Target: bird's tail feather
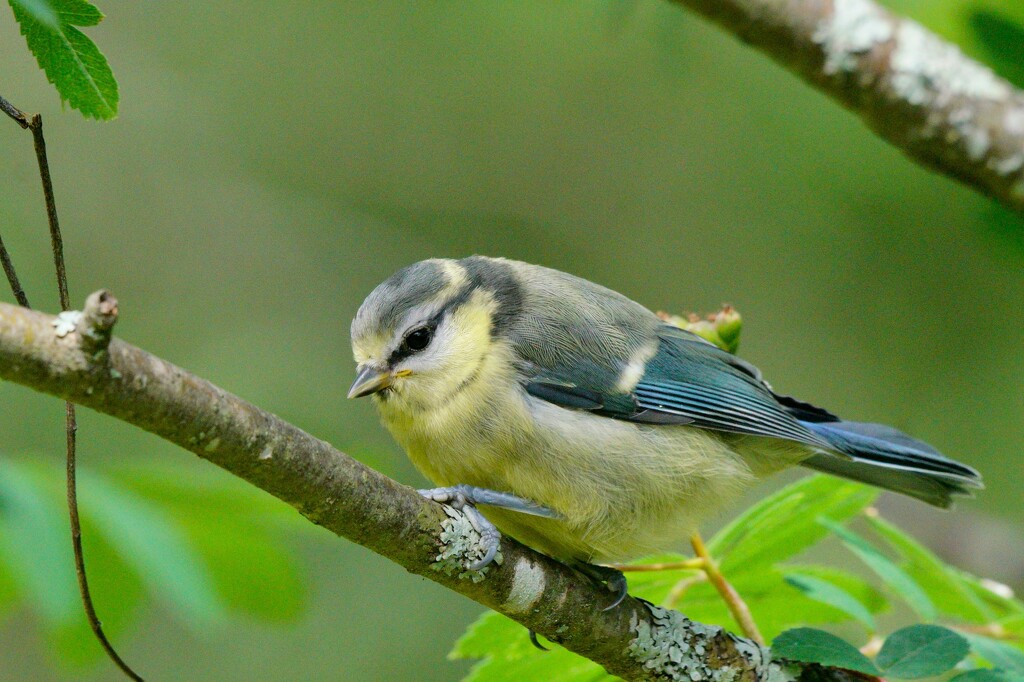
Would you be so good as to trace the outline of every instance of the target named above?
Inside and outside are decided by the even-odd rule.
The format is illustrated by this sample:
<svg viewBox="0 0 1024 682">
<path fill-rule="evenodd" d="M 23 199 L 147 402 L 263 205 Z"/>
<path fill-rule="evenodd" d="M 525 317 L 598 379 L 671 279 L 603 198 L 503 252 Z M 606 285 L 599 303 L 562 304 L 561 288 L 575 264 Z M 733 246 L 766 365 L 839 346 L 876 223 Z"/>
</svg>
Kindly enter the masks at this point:
<svg viewBox="0 0 1024 682">
<path fill-rule="evenodd" d="M 911 496 L 938 507 L 946 508 L 952 505 L 954 495 L 970 495 L 972 489 L 982 488 L 981 476 L 974 469 L 947 458 L 925 442 L 916 440 L 897 430 L 883 425 L 844 421 L 828 421 L 822 422 L 802 421 L 803 425 L 826 440 L 836 452 L 821 452 L 802 462 L 803 466 L 827 473 L 862 482 Z"/>
</svg>

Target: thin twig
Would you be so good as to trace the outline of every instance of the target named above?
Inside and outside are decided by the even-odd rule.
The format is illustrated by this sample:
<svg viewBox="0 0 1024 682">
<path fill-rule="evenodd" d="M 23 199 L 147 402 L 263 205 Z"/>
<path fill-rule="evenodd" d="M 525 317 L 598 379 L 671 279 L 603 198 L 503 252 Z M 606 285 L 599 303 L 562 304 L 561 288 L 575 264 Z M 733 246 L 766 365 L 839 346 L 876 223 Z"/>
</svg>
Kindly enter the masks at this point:
<svg viewBox="0 0 1024 682">
<path fill-rule="evenodd" d="M 746 636 L 763 645 L 765 641 L 758 628 L 747 605 L 733 587 L 725 578 L 707 549 L 700 535 L 696 533 L 691 536 L 691 544 L 697 556 L 705 561 L 704 570 L 709 580 L 722 597 L 737 623 Z"/>
<path fill-rule="evenodd" d="M 76 572 L 81 597 L 89 625 L 97 639 L 110 658 L 127 677 L 137 682 L 143 682 L 143 678 L 138 674 L 122 659 L 106 636 L 93 603 L 85 569 L 84 556 L 81 537 L 81 528 L 78 510 L 76 478 L 76 440 L 77 426 L 74 404 L 66 401 L 66 422 L 67 444 L 66 472 L 67 482 L 67 504 L 69 513 Z"/>
<path fill-rule="evenodd" d="M 675 584 L 669 592 L 663 604 L 667 608 L 674 609 L 685 595 L 689 588 L 707 580 L 707 573 L 701 572 L 682 579 Z"/>
<path fill-rule="evenodd" d="M 675 570 L 704 570 L 705 566 L 704 559 L 696 558 L 673 562 L 669 562 L 645 564 L 609 564 L 610 567 L 623 572 L 649 572 Z"/>
<path fill-rule="evenodd" d="M 9 253 L 0 236 L 0 261 L 16 301 L 20 305 L 27 308 L 30 307 L 27 297 L 18 277 Z"/>
<path fill-rule="evenodd" d="M 63 250 L 63 242 L 60 229 L 50 171 L 47 157 L 42 118 L 40 114 L 35 114 L 29 118 L 29 128 L 31 129 L 44 196 L 59 294 L 61 310 L 70 310 L 70 301 Z"/>
<path fill-rule="evenodd" d="M 0 95 L 0 111 L 2 111 L 21 126 L 24 130 L 29 127 L 29 121 L 27 115 Z"/>
<path fill-rule="evenodd" d="M 76 468 L 76 448 L 77 424 L 75 406 L 69 400 L 65 405 L 66 447 L 66 493 L 75 569 L 84 610 L 91 629 L 108 656 L 127 677 L 139 682 L 143 679 L 118 654 L 104 633 L 94 605 L 88 583 L 81 537 L 81 527 L 77 497 Z M 65 311 L 70 310 L 70 301 L 62 239 L 47 156 L 41 114 L 29 116 L 0 96 L 0 108 L 23 128 L 31 129 L 44 196 L 61 309 Z M 28 300 L 21 286 L 8 253 L 0 240 L 0 259 L 16 299 L 24 307 L 29 308 Z"/>
</svg>

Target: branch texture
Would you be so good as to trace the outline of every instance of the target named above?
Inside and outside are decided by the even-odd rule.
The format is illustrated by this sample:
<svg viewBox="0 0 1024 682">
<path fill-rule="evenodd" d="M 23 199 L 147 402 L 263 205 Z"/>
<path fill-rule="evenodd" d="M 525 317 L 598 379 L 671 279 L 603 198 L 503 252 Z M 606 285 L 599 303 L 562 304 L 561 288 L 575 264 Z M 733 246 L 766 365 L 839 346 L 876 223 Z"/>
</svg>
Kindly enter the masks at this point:
<svg viewBox="0 0 1024 682">
<path fill-rule="evenodd" d="M 95 409 L 156 434 L 237 475 L 296 508 L 307 519 L 501 613 L 628 680 L 739 680 L 852 679 L 845 671 L 772 662 L 768 649 L 719 629 L 690 621 L 677 612 L 664 610 L 630 598 L 609 612 L 602 611 L 609 594 L 575 571 L 508 538 L 502 538 L 502 562 L 477 572 L 466 569 L 480 551 L 479 536 L 462 512 L 432 502 L 273 415 L 169 363 L 109 335 L 118 315 L 118 303 L 107 291 L 90 295 L 84 310 L 67 312 L 55 317 L 0 302 L 0 378 Z"/>
<path fill-rule="evenodd" d="M 911 20 L 895 16 L 871 0 L 672 0 L 718 23 L 858 114 L 872 130 L 920 163 L 967 184 L 1017 211 L 1024 212 L 1024 93 L 996 75 L 987 67 L 967 57 L 957 48 Z"/>
</svg>

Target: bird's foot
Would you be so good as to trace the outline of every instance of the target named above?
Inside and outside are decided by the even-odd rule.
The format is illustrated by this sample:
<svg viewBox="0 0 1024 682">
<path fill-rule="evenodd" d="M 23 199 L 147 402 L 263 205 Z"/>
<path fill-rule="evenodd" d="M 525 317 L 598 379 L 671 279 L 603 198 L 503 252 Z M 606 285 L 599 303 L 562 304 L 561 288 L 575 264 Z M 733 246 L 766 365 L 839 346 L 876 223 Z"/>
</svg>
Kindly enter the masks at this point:
<svg viewBox="0 0 1024 682">
<path fill-rule="evenodd" d="M 500 534 L 496 527 L 480 513 L 475 506 L 476 500 L 471 494 L 471 486 L 455 486 L 446 488 L 422 489 L 418 491 L 425 498 L 451 507 L 462 512 L 480 537 L 480 544 L 484 550 L 484 554 L 481 559 L 468 566 L 469 570 L 477 571 L 481 570 L 492 563 L 500 547 Z"/>
<path fill-rule="evenodd" d="M 604 584 L 608 590 L 615 594 L 613 602 L 601 610 L 609 611 L 621 604 L 628 594 L 628 585 L 624 573 L 612 567 L 585 563 L 572 564 L 575 569 L 598 583 Z"/>
<path fill-rule="evenodd" d="M 485 555 L 481 560 L 470 566 L 470 570 L 480 570 L 492 562 L 499 548 L 500 542 L 500 534 L 496 527 L 476 509 L 476 505 L 482 504 L 527 514 L 549 518 L 560 518 L 557 513 L 548 508 L 521 497 L 511 494 L 474 486 L 461 484 L 456 486 L 418 490 L 420 494 L 430 500 L 448 505 L 463 512 L 474 528 L 481 536 L 481 543 L 485 550 Z"/>
</svg>

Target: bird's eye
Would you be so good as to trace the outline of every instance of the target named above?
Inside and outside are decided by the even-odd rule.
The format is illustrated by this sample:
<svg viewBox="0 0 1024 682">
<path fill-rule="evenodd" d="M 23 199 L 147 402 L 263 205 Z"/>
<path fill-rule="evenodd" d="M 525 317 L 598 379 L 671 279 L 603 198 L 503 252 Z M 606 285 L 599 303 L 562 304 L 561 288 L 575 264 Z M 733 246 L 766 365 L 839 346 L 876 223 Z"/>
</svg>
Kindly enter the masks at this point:
<svg viewBox="0 0 1024 682">
<path fill-rule="evenodd" d="M 409 352 L 419 352 L 425 349 L 431 342 L 433 335 L 433 329 L 425 326 L 414 329 L 406 335 L 402 344 L 404 349 Z"/>
</svg>

